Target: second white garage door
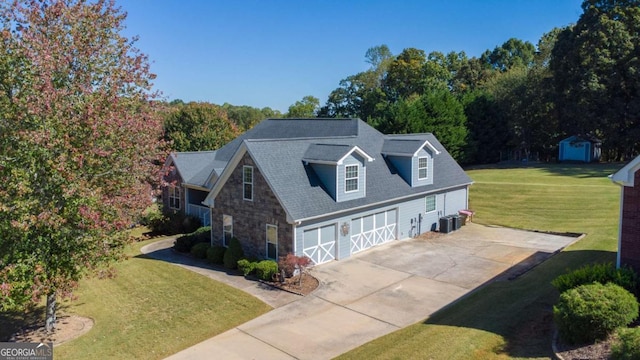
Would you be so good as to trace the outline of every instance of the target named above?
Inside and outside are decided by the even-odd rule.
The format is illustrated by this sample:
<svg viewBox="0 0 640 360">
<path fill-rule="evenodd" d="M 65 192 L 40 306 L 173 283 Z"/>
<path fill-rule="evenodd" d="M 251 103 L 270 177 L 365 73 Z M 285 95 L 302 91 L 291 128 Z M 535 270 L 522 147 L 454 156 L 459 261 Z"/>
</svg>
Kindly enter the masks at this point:
<svg viewBox="0 0 640 360">
<path fill-rule="evenodd" d="M 316 265 L 330 261 L 335 259 L 336 243 L 336 224 L 327 226 L 320 227 L 304 231 L 303 246 L 303 254 L 311 259 Z"/>
<path fill-rule="evenodd" d="M 352 219 L 351 224 L 351 254 L 355 253 L 386 242 L 392 240 L 396 239 L 396 234 L 397 210 L 394 209 Z"/>
</svg>

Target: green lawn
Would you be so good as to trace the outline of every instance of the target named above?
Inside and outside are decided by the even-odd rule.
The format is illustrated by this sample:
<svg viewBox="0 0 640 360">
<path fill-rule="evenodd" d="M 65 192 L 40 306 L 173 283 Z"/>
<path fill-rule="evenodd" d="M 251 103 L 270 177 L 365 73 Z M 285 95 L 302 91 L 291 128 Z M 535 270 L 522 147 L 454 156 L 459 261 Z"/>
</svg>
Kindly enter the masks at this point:
<svg viewBox="0 0 640 360">
<path fill-rule="evenodd" d="M 371 342 L 340 357 L 346 359 L 407 359 L 411 358 L 442 359 L 551 358 L 551 309 L 558 295 L 549 282 L 558 275 L 589 262 L 611 262 L 615 260 L 618 218 L 619 187 L 606 178 L 623 165 L 560 165 L 554 164 L 516 168 L 489 168 L 466 171 L 475 182 L 470 191 L 470 207 L 477 212 L 474 222 L 535 230 L 587 233 L 586 237 L 518 279 L 511 281 L 493 283 L 440 311 L 428 319 Z"/>
<path fill-rule="evenodd" d="M 77 339 L 55 348 L 55 358 L 68 359 L 115 358 L 120 359 L 160 359 L 229 329 L 271 310 L 270 306 L 239 290 L 171 264 L 140 256 L 139 248 L 148 242 L 135 243 L 128 251 L 132 258 L 116 265 L 117 277 L 108 280 L 88 279 L 81 282 L 77 301 L 63 303 L 63 313 L 72 313 L 93 318 L 96 323 L 91 331 Z"/>
</svg>

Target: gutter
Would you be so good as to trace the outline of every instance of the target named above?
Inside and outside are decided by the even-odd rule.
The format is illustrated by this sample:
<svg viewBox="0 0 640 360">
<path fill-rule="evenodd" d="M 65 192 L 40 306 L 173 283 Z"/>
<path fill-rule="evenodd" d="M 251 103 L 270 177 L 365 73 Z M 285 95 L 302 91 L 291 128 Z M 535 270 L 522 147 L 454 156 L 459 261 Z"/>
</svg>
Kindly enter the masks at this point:
<svg viewBox="0 0 640 360">
<path fill-rule="evenodd" d="M 408 195 L 391 199 L 368 204 L 349 208 L 337 211 L 318 215 L 300 219 L 294 219 L 295 222 L 300 223 L 307 221 L 340 214 L 359 210 L 380 205 L 391 204 L 403 200 L 411 198 L 416 198 L 427 195 L 441 192 L 457 188 L 467 188 L 474 183 L 473 181 L 471 182 L 437 189 L 432 191 Z"/>
</svg>

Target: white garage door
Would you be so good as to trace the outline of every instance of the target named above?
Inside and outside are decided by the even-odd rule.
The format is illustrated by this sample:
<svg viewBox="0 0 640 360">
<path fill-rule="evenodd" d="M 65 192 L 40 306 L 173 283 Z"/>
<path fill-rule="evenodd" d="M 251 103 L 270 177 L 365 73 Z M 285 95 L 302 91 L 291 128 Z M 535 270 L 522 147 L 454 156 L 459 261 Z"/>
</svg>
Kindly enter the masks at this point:
<svg viewBox="0 0 640 360">
<path fill-rule="evenodd" d="M 351 224 L 351 253 L 355 253 L 386 242 L 392 240 L 396 239 L 396 225 L 397 209 L 385 211 L 357 218 L 352 219 Z"/>
<path fill-rule="evenodd" d="M 324 263 L 335 259 L 336 243 L 336 224 L 320 227 L 304 231 L 303 238 L 303 254 L 311 259 L 316 264 Z"/>
</svg>

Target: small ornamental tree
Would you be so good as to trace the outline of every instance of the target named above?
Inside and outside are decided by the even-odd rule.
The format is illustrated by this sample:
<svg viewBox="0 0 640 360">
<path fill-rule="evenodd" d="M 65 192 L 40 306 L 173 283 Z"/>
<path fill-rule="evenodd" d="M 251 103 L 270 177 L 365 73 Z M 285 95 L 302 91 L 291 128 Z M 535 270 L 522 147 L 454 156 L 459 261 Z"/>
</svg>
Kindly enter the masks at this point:
<svg viewBox="0 0 640 360">
<path fill-rule="evenodd" d="M 278 264 L 281 273 L 284 273 L 284 276 L 291 277 L 295 274 L 295 270 L 298 270 L 298 285 L 301 286 L 302 282 L 303 272 L 304 274 L 309 266 L 313 265 L 313 263 L 309 257 L 305 256 L 297 256 L 291 253 L 289 253 L 285 256 L 280 257 Z"/>
<path fill-rule="evenodd" d="M 104 0 L 18 0 L 1 2 L 0 57 L 0 205 L 0 309 L 17 308 L 47 296 L 46 328 L 51 331 L 55 327 L 56 297 L 70 294 L 82 277 L 90 273 L 109 274 L 108 264 L 122 257 L 122 250 L 128 239 L 123 230 L 135 222 L 151 201 L 152 194 L 150 184 L 157 175 L 157 163 L 161 159 L 162 127 L 154 108 L 151 80 L 147 58 L 133 46 L 134 41 L 120 35 L 126 15 L 110 1 Z"/>
</svg>

